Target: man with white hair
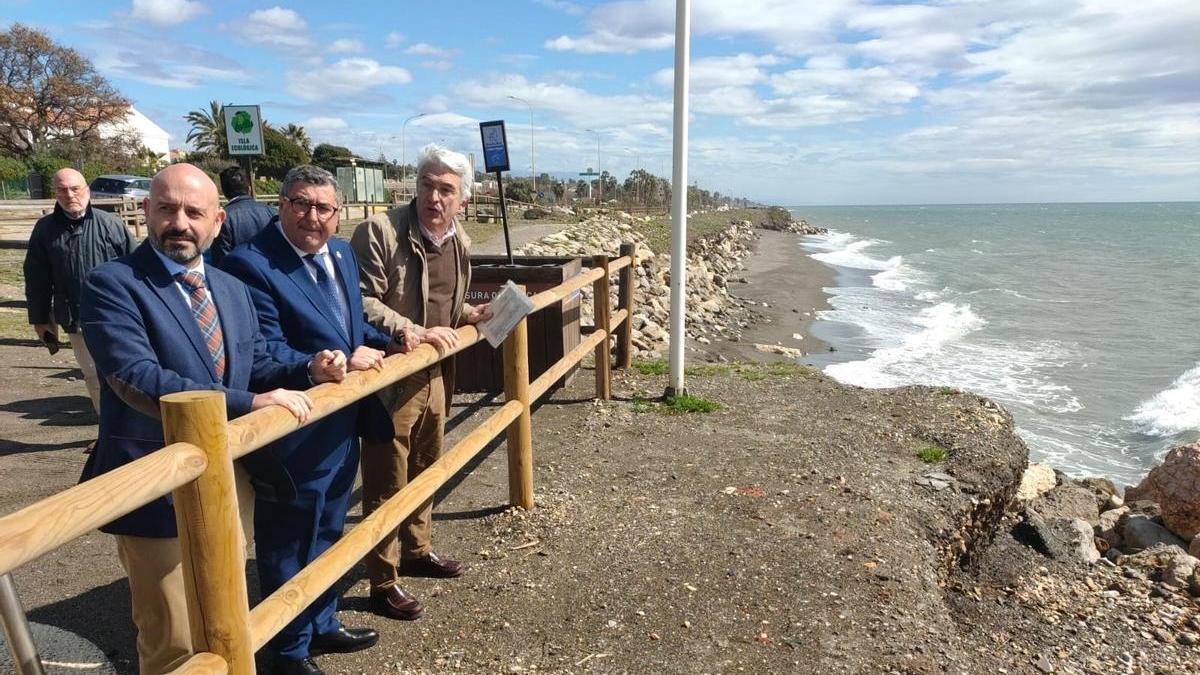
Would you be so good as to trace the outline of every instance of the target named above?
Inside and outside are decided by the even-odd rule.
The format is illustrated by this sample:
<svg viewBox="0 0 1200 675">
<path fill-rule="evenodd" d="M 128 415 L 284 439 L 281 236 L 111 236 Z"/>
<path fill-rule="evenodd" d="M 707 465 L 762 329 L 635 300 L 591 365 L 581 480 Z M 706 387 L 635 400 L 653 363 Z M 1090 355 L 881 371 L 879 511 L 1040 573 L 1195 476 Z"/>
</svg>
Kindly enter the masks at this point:
<svg viewBox="0 0 1200 675">
<path fill-rule="evenodd" d="M 433 143 L 423 148 L 417 161 L 417 196 L 407 205 L 373 216 L 356 227 L 350 242 L 358 259 L 364 310 L 369 322 L 390 335 L 407 351 L 425 342 L 441 351 L 457 345 L 456 327 L 484 320 L 491 314 L 487 305 L 471 306 L 464 301 L 470 281 L 469 240 L 457 223 L 458 210 L 470 198 L 474 175 L 467 157 Z M 445 418 L 453 392 L 453 362 L 450 358 L 412 375 L 378 393 L 391 414 L 395 437 L 387 442 L 364 442 L 362 450 L 363 507 L 367 516 L 438 459 L 442 451 Z M 432 500 L 428 500 L 366 557 L 372 610 L 384 616 L 401 620 L 417 619 L 424 613 L 421 603 L 399 585 L 399 573 L 440 578 L 458 577 L 466 570 L 462 563 L 433 553 L 430 539 Z"/>
<path fill-rule="evenodd" d="M 63 168 L 54 174 L 53 181 L 56 204 L 53 212 L 38 220 L 31 233 L 24 263 L 24 278 L 28 319 L 38 340 L 44 342 L 53 352 L 57 351 L 59 326 L 67 333 L 94 409 L 99 415 L 100 389 L 95 366 L 79 327 L 80 297 L 85 277 L 94 268 L 105 262 L 131 253 L 136 243 L 120 219 L 111 213 L 94 209 L 90 203 L 90 191 L 83 174 L 71 168 Z"/>
</svg>

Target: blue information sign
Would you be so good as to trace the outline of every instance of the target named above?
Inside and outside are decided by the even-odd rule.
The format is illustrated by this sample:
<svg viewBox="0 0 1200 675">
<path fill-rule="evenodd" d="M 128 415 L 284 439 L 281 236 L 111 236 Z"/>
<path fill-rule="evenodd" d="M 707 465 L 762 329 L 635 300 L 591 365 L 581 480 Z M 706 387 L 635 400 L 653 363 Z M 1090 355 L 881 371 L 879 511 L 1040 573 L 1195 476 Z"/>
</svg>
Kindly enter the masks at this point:
<svg viewBox="0 0 1200 675">
<path fill-rule="evenodd" d="M 481 122 L 480 127 L 486 171 L 490 173 L 510 170 L 504 121 L 498 119 L 497 121 Z"/>
</svg>

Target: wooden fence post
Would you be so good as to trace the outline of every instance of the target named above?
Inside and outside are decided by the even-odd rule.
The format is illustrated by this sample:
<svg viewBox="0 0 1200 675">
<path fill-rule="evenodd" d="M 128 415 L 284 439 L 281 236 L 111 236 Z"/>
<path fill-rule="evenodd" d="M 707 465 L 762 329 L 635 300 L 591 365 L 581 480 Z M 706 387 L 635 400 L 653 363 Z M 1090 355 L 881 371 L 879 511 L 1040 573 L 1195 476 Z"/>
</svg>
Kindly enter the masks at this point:
<svg viewBox="0 0 1200 675">
<path fill-rule="evenodd" d="M 605 255 L 594 255 L 593 260 L 593 266 L 603 270 L 603 274 L 593 284 L 594 323 L 597 330 L 602 330 L 610 335 L 610 307 L 609 294 L 610 290 L 609 277 L 609 257 Z M 601 400 L 609 400 L 611 396 L 610 375 L 610 344 L 607 336 L 597 346 L 595 352 L 596 397 Z"/>
<path fill-rule="evenodd" d="M 631 263 L 619 271 L 618 282 L 618 309 L 628 310 L 627 318 L 618 330 L 617 341 L 617 367 L 623 369 L 630 368 L 632 364 L 632 327 L 634 295 L 634 286 L 636 282 L 635 265 L 635 245 L 631 243 L 621 243 L 619 252 L 620 257 L 629 256 Z"/>
<path fill-rule="evenodd" d="M 248 597 L 244 570 L 245 546 L 241 528 L 232 460 L 229 452 L 225 398 L 223 393 L 214 391 L 186 391 L 161 397 L 160 406 L 166 443 L 185 442 L 198 446 L 207 454 L 208 468 L 198 479 L 175 490 L 173 494 L 180 542 L 193 652 L 212 652 L 227 661 L 230 675 L 253 675 L 255 667 L 250 638 Z"/>
<path fill-rule="evenodd" d="M 508 426 L 506 433 L 507 442 L 510 503 L 531 511 L 534 505 L 532 469 L 532 436 L 528 346 L 528 319 L 523 317 L 503 344 L 504 388 L 506 401 L 519 401 L 522 405 L 521 415 Z M 517 285 L 520 292 L 525 293 L 524 285 Z"/>
</svg>

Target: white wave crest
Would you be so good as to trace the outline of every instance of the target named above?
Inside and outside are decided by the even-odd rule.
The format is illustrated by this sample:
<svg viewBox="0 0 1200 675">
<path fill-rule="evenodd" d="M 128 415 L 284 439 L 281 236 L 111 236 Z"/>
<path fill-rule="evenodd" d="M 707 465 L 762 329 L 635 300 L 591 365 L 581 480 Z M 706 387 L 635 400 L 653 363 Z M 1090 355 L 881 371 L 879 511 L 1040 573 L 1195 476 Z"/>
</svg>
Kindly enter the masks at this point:
<svg viewBox="0 0 1200 675">
<path fill-rule="evenodd" d="M 1200 363 L 1175 380 L 1171 386 L 1138 405 L 1136 411 L 1123 419 L 1133 423 L 1136 430 L 1149 436 L 1170 437 L 1185 431 L 1200 429 Z"/>
</svg>

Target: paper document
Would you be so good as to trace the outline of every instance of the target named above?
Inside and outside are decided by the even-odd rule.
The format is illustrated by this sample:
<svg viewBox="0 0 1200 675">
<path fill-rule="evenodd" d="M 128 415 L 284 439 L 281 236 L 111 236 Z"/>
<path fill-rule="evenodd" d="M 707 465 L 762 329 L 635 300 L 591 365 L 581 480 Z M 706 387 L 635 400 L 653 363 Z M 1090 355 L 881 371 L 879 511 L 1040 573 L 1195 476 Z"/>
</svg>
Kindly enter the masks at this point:
<svg viewBox="0 0 1200 675">
<path fill-rule="evenodd" d="M 510 280 L 502 287 L 500 291 L 490 302 L 491 318 L 478 324 L 477 328 L 493 348 L 499 347 L 520 320 L 532 312 L 534 307 L 532 302 L 526 294 L 518 289 L 514 283 Z"/>
</svg>

